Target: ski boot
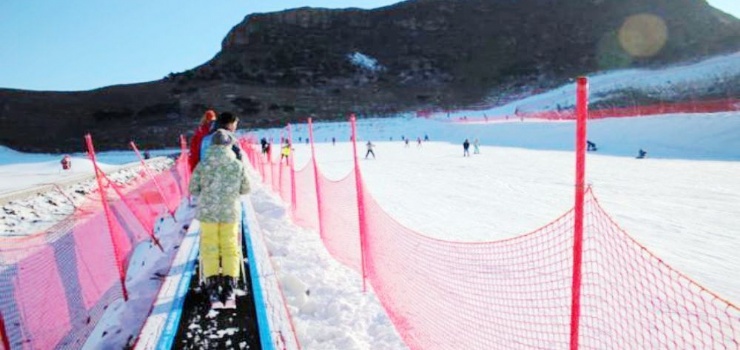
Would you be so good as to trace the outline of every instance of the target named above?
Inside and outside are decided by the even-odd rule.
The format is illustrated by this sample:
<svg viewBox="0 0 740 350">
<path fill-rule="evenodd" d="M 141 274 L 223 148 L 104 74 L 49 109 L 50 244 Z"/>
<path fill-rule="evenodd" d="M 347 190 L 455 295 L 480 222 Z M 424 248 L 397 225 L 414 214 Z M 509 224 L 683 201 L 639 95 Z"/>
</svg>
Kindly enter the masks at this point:
<svg viewBox="0 0 740 350">
<path fill-rule="evenodd" d="M 224 308 L 229 309 L 236 309 L 236 297 L 237 279 L 233 277 L 229 276 L 223 276 L 222 293 L 222 299 L 224 302 Z"/>
<path fill-rule="evenodd" d="M 207 295 L 212 309 L 223 309 L 224 305 L 221 299 L 221 293 L 219 289 L 220 285 L 220 276 L 211 276 L 206 279 L 206 286 L 205 290 Z"/>
</svg>

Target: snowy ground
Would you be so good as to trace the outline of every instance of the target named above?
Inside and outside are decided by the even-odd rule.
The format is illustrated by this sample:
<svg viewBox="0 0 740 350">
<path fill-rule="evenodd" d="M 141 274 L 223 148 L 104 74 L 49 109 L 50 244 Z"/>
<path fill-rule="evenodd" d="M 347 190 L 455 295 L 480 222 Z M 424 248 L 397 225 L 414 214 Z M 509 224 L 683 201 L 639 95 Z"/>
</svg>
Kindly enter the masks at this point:
<svg viewBox="0 0 740 350">
<path fill-rule="evenodd" d="M 91 191 L 96 190 L 98 186 L 93 174 L 92 162 L 84 158 L 73 158 L 73 168 L 69 171 L 63 171 L 59 164 L 59 155 L 30 155 L 31 160 L 38 157 L 39 163 L 20 163 L 19 159 L 23 159 L 24 154 L 0 148 L 0 159 L 11 164 L 0 164 L 0 228 L 0 236 L 22 236 L 43 231 L 72 214 L 77 206 L 83 203 Z M 137 178 L 143 170 L 138 161 L 121 165 L 101 163 L 101 168 L 115 182 L 126 183 Z M 148 162 L 149 167 L 155 174 L 173 165 L 173 159 L 165 157 L 155 157 Z M 43 186 L 37 194 L 15 196 L 9 201 L 2 200 L 6 196 L 17 191 L 38 187 Z M 112 162 L 122 158 L 118 155 L 110 158 L 104 153 L 102 159 Z"/>
</svg>

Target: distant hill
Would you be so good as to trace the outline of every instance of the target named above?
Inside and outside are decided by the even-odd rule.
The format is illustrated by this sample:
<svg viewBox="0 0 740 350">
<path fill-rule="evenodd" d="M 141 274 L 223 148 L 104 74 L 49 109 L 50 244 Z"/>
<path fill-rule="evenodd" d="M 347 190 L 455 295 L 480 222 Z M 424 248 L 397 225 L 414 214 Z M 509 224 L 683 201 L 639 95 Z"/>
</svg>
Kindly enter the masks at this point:
<svg viewBox="0 0 740 350">
<path fill-rule="evenodd" d="M 222 50 L 210 61 L 185 72 L 171 74 L 160 81 L 109 87 L 83 92 L 40 92 L 0 89 L 0 144 L 27 151 L 80 151 L 82 133 L 92 132 L 100 149 L 124 148 L 132 136 L 144 147 L 175 146 L 178 134 L 190 132 L 205 108 L 236 111 L 242 118 L 241 127 L 268 127 L 311 116 L 321 120 L 345 117 L 348 112 L 382 115 L 433 107 L 455 108 L 495 101 L 497 96 L 520 95 L 561 85 L 573 76 L 609 69 L 632 67 L 654 67 L 740 50 L 740 20 L 714 9 L 701 0 L 410 0 L 375 10 L 302 8 L 273 13 L 249 15 L 231 30 L 222 43 Z"/>
</svg>

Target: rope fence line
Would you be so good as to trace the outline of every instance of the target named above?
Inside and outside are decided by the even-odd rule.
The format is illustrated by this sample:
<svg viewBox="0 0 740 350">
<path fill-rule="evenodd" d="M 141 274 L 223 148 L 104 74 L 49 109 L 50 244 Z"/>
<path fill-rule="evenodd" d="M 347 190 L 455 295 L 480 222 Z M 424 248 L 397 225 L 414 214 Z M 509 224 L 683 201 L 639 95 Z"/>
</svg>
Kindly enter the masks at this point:
<svg viewBox="0 0 740 350">
<path fill-rule="evenodd" d="M 359 167 L 355 167 L 341 180 L 329 180 L 317 165 L 315 151 L 307 166 L 299 170 L 275 162 L 269 154 L 263 155 L 254 147 L 255 139 L 245 139 L 243 144 L 251 164 L 265 183 L 290 206 L 294 222 L 299 226 L 318 231 L 323 244 L 334 258 L 363 276 L 376 293 L 389 317 L 406 344 L 412 349 L 564 348 L 578 349 L 625 348 L 740 348 L 740 309 L 729 301 L 722 299 L 661 260 L 619 227 L 602 208 L 592 190 L 585 187 L 583 170 L 576 173 L 576 203 L 573 209 L 536 231 L 506 240 L 470 243 L 433 239 L 400 224 L 381 208 L 359 179 Z M 584 122 L 588 117 L 586 106 L 586 80 L 580 92 L 583 107 L 579 112 Z M 586 132 L 584 125 L 577 142 L 583 146 Z M 582 157 L 586 147 L 577 147 Z M 292 181 L 284 180 L 289 172 Z M 578 168 L 586 168 L 581 160 Z"/>
</svg>

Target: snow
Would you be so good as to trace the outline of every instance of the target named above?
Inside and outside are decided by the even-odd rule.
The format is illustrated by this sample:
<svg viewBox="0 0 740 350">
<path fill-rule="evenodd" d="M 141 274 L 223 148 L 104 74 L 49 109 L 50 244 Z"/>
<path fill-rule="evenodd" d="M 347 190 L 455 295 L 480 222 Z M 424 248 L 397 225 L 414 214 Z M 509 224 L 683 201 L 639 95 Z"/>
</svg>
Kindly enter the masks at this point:
<svg viewBox="0 0 740 350">
<path fill-rule="evenodd" d="M 352 64 L 372 72 L 376 72 L 381 71 L 385 69 L 383 66 L 378 63 L 377 59 L 371 57 L 362 53 L 358 52 L 353 53 L 348 55 L 348 58 Z"/>
<path fill-rule="evenodd" d="M 88 199 L 88 195 L 98 187 L 93 175 L 92 163 L 89 159 L 73 157 L 71 170 L 62 170 L 58 161 L 44 161 L 48 157 L 60 159 L 59 155 L 40 156 L 32 154 L 31 159 L 41 161 L 37 163 L 21 163 L 17 161 L 23 157 L 23 153 L 0 151 L 5 157 L 12 154 L 16 156 L 5 158 L 10 164 L 0 166 L 0 203 L 2 210 L 0 217 L 0 237 L 26 235 L 42 231 L 52 226 L 73 213 L 76 208 Z M 122 165 L 99 163 L 102 170 L 118 183 L 127 183 L 140 175 L 141 169 L 139 161 Z M 158 172 L 171 166 L 174 161 L 163 157 L 157 157 L 148 162 L 149 167 Z M 38 193 L 8 197 L 13 194 L 29 189 L 37 187 Z M 102 159 L 110 160 L 121 159 L 119 155 L 111 157 L 103 152 Z M 11 198 L 7 202 L 2 198 Z"/>
<path fill-rule="evenodd" d="M 360 119 L 358 125 L 359 139 L 374 141 L 377 159 L 361 160 L 364 181 L 373 197 L 393 217 L 406 226 L 430 236 L 446 240 L 491 241 L 531 232 L 559 216 L 573 205 L 574 162 L 574 122 L 502 121 L 470 125 L 406 117 L 386 119 Z M 681 114 L 636 118 L 621 118 L 590 121 L 588 135 L 600 150 L 587 156 L 587 181 L 606 210 L 624 230 L 670 265 L 731 302 L 740 304 L 740 279 L 734 278 L 740 269 L 740 233 L 740 180 L 740 112 L 708 114 Z M 317 233 L 295 226 L 288 218 L 286 205 L 257 181 L 252 172 L 252 202 L 294 321 L 299 339 L 304 349 L 406 349 L 373 292 L 362 293 L 361 276 L 330 258 Z M 738 73 L 740 53 L 663 71 L 627 71 L 593 76 L 590 92 L 609 91 L 620 84 L 640 85 L 642 81 L 661 82 L 669 85 L 645 85 L 652 89 L 668 89 L 675 83 Z M 31 155 L 0 149 L 0 171 L 4 190 L 13 191 L 48 182 L 64 180 L 67 175 L 58 171 L 60 155 Z M 335 179 L 345 176 L 353 166 L 348 123 L 315 123 L 316 147 L 318 164 L 326 175 Z M 123 326 L 140 320 L 147 310 L 143 303 L 113 306 L 86 346 L 93 348 L 120 348 L 128 334 L 117 333 Z M 458 113 L 471 116 L 512 114 L 517 104 L 551 108 L 557 103 L 572 103 L 573 87 L 569 86 L 491 110 Z M 137 249 L 134 261 L 147 265 L 131 278 L 141 296 L 157 293 L 145 280 L 155 272 L 165 271 L 164 257 L 145 243 Z M 481 140 L 481 154 L 463 159 L 461 143 L 464 138 Z M 24 215 L 37 215 L 42 220 L 53 221 L 51 210 L 41 211 L 43 203 L 28 204 Z M 297 169 L 308 164 L 308 145 L 294 143 Z M 427 133 L 432 140 L 418 148 L 414 142 L 406 149 L 400 135 L 414 139 Z M 294 125 L 294 139 L 308 135 L 305 125 Z M 160 230 L 180 230 L 179 226 L 166 220 Z M 633 159 L 640 147 L 648 151 L 648 159 Z M 86 169 L 83 157 L 73 159 L 73 168 Z M 263 130 L 258 134 L 277 137 L 280 130 Z M 334 146 L 328 141 L 335 136 L 339 142 Z M 115 337 L 102 337 L 103 330 Z M 9 228 L 0 226 L 4 234 Z"/>
<path fill-rule="evenodd" d="M 660 69 L 629 69 L 604 72 L 588 75 L 589 81 L 590 103 L 597 102 L 613 93 L 626 89 L 640 91 L 663 98 L 691 95 L 691 91 L 704 91 L 737 77 L 740 76 L 740 51 L 732 54 L 714 57 L 699 62 L 682 64 Z M 499 106 L 475 111 L 455 111 L 449 113 L 449 117 L 453 119 L 467 116 L 480 118 L 484 116 L 493 117 L 497 116 L 514 115 L 515 111 L 527 112 L 549 110 L 555 110 L 559 104 L 563 108 L 575 106 L 575 83 L 570 83 L 555 89 L 534 95 Z M 439 113 L 434 116 L 440 118 L 446 118 L 448 113 Z M 491 99 L 495 101 L 495 95 Z"/>
</svg>

